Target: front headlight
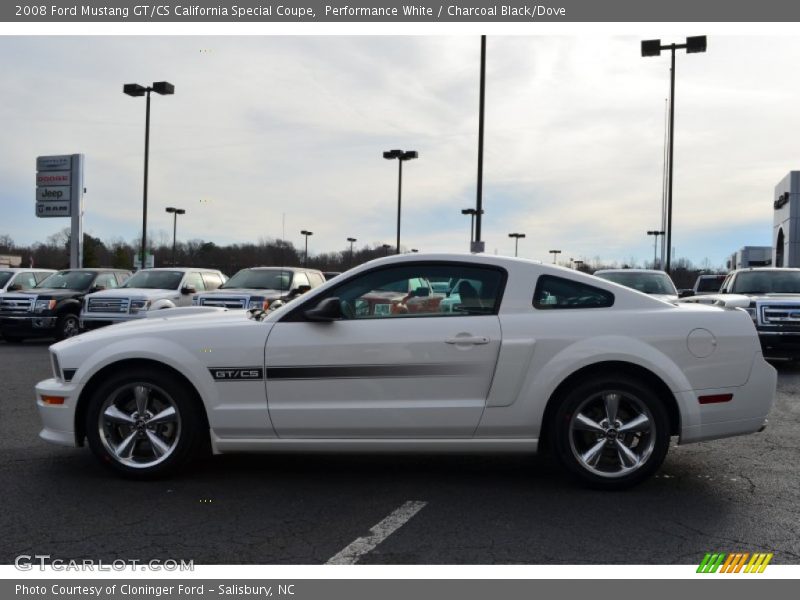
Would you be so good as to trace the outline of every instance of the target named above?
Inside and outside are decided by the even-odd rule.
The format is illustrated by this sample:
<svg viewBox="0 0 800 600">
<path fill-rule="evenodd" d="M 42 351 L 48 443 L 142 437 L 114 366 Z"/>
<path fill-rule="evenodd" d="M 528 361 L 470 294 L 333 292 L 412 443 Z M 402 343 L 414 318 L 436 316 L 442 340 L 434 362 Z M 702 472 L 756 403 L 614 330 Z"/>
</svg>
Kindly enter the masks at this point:
<svg viewBox="0 0 800 600">
<path fill-rule="evenodd" d="M 37 300 L 34 308 L 34 312 L 38 314 L 43 312 L 47 310 L 51 310 L 55 307 L 56 303 L 55 298 L 50 300 Z"/>
<path fill-rule="evenodd" d="M 151 301 L 147 300 L 132 300 L 130 304 L 129 310 L 130 314 L 136 314 L 140 312 L 146 311 L 150 308 Z"/>
<path fill-rule="evenodd" d="M 270 302 L 263 297 L 254 296 L 249 299 L 248 308 L 250 310 L 254 309 L 263 310 L 268 310 Z"/>
<path fill-rule="evenodd" d="M 755 322 L 757 320 L 757 316 L 756 309 L 751 307 L 749 307 L 744 309 L 750 316 Z"/>
</svg>

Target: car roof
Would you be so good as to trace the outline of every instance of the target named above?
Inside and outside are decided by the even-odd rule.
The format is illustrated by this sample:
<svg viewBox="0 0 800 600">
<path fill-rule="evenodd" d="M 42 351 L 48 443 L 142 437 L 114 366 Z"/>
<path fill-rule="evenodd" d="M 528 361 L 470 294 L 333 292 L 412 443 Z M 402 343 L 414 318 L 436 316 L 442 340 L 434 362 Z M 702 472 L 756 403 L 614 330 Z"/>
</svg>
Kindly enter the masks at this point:
<svg viewBox="0 0 800 600">
<path fill-rule="evenodd" d="M 145 271 L 150 272 L 154 271 L 177 272 L 198 272 L 196 271 L 205 272 L 209 272 L 220 273 L 222 272 L 216 269 L 197 267 L 161 267 L 159 268 L 153 268 L 141 269 L 136 272 L 141 272 Z"/>
<path fill-rule="evenodd" d="M 54 269 L 34 267 L 4 267 L 0 266 L 0 271 L 7 272 L 21 272 L 26 271 L 49 272 L 58 272 Z"/>
<path fill-rule="evenodd" d="M 665 271 L 661 270 L 647 269 L 636 269 L 632 268 L 630 269 L 604 269 L 598 270 L 594 272 L 595 275 L 599 274 L 610 273 L 654 273 L 668 275 Z"/>
</svg>

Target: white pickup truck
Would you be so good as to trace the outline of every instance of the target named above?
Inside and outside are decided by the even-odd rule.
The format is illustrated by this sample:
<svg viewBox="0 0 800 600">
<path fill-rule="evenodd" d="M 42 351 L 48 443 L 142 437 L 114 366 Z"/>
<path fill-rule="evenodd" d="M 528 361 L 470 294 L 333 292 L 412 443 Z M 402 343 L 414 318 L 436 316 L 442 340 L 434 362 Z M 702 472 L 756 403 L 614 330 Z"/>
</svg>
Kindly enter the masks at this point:
<svg viewBox="0 0 800 600">
<path fill-rule="evenodd" d="M 119 288 L 100 291 L 85 296 L 80 316 L 81 329 L 86 330 L 146 317 L 149 312 L 164 309 L 191 305 L 193 295 L 202 291 L 216 289 L 226 281 L 225 275 L 217 270 L 194 268 L 152 268 L 138 271 Z"/>
</svg>

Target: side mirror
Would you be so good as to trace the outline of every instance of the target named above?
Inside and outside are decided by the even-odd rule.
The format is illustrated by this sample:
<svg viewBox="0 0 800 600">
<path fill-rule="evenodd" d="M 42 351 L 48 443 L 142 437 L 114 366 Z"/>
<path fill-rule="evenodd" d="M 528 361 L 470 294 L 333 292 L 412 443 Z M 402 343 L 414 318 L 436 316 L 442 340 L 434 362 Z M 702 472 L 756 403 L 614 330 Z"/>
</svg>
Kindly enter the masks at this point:
<svg viewBox="0 0 800 600">
<path fill-rule="evenodd" d="M 695 294 L 693 289 L 681 289 L 678 294 L 679 298 L 683 298 L 690 297 L 694 296 Z"/>
<path fill-rule="evenodd" d="M 291 291 L 290 294 L 292 297 L 296 296 L 301 295 L 307 292 L 311 289 L 311 285 L 301 285 Z"/>
<path fill-rule="evenodd" d="M 99 285 L 95 285 L 90 289 L 90 293 L 92 293 L 105 290 L 106 288 L 106 286 Z"/>
<path fill-rule="evenodd" d="M 310 321 L 323 322 L 330 322 L 342 319 L 343 315 L 339 298 L 335 297 L 331 297 L 323 300 L 315 307 L 304 312 L 304 316 Z"/>
<path fill-rule="evenodd" d="M 22 286 L 23 285 L 14 283 L 7 288 L 8 291 L 18 291 L 22 290 Z"/>
<path fill-rule="evenodd" d="M 196 288 L 190 286 L 186 286 L 182 288 L 181 289 L 181 293 L 185 295 L 188 295 L 197 293 L 197 292 Z"/>
</svg>

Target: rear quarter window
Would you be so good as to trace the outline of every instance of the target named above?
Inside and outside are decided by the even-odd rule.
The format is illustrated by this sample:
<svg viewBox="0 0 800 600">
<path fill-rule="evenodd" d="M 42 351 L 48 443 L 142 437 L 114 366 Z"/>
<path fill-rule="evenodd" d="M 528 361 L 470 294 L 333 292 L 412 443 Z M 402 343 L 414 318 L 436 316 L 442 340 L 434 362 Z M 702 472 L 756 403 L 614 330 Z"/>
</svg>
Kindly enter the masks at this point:
<svg viewBox="0 0 800 600">
<path fill-rule="evenodd" d="M 548 275 L 543 275 L 538 278 L 533 300 L 533 306 L 538 309 L 547 309 L 600 308 L 609 307 L 614 304 L 614 293 L 583 283 L 560 277 Z"/>
</svg>

